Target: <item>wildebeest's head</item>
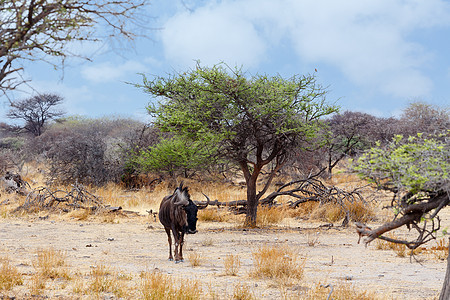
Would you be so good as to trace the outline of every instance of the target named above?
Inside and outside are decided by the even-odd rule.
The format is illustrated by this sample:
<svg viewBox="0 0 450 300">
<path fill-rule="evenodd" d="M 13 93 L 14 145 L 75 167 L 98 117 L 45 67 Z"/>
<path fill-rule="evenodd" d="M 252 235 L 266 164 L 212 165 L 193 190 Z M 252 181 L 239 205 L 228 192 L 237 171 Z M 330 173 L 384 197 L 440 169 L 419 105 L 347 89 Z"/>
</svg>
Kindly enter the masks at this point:
<svg viewBox="0 0 450 300">
<path fill-rule="evenodd" d="M 188 205 L 184 207 L 184 209 L 187 215 L 187 222 L 188 224 L 185 232 L 188 234 L 193 234 L 197 233 L 196 225 L 198 220 L 197 215 L 198 209 L 197 205 L 195 205 L 193 201 L 189 199 L 189 203 Z"/>
</svg>

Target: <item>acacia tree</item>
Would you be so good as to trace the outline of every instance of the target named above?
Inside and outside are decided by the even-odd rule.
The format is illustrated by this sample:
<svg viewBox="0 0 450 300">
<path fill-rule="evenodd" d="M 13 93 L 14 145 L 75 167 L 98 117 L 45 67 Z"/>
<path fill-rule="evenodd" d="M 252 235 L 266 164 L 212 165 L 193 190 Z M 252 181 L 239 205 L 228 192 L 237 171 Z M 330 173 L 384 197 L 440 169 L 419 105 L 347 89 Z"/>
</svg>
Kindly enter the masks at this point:
<svg viewBox="0 0 450 300">
<path fill-rule="evenodd" d="M 369 243 L 377 238 L 406 245 L 409 249 L 414 249 L 435 238 L 440 228 L 440 220 L 438 215 L 442 208 L 450 205 L 450 129 L 446 133 L 433 137 L 426 137 L 422 134 L 406 139 L 401 136 L 396 136 L 390 144 L 385 147 L 376 147 L 371 149 L 359 158 L 353 168 L 366 178 L 371 179 L 379 188 L 395 193 L 391 203 L 394 214 L 393 220 L 373 229 L 363 224 L 357 223 L 357 230 L 360 236 L 366 236 L 365 243 Z M 417 231 L 417 237 L 413 240 L 396 239 L 384 236 L 383 234 L 402 226 L 406 226 Z M 450 299 L 450 260 L 448 260 L 447 273 L 440 299 Z"/>
<path fill-rule="evenodd" d="M 297 76 L 287 79 L 277 76 L 258 75 L 247 78 L 241 69 L 232 69 L 222 64 L 210 68 L 202 67 L 198 64 L 196 69 L 166 77 L 156 77 L 150 81 L 144 76 L 142 85 L 137 85 L 153 96 L 159 98 L 159 102 L 148 107 L 149 112 L 154 118 L 155 125 L 162 130 L 203 143 L 205 147 L 216 147 L 215 155 L 235 163 L 243 173 L 247 187 L 247 212 L 245 226 L 256 226 L 257 205 L 259 200 L 267 190 L 275 175 L 287 162 L 292 150 L 303 142 L 314 138 L 319 129 L 321 117 L 335 112 L 337 108 L 325 102 L 325 91 L 317 84 L 313 76 Z M 257 180 L 264 168 L 268 175 L 264 187 L 257 193 Z"/>
<path fill-rule="evenodd" d="M 62 63 L 68 57 L 81 55 L 73 52 L 69 46 L 75 42 L 98 41 L 113 37 L 124 37 L 131 40 L 134 36 L 132 25 L 137 25 L 142 18 L 138 13 L 139 9 L 147 4 L 148 0 L 127 1 L 123 0 L 116 1 L 100 0 L 93 1 L 83 0 L 0 0 L 0 91 L 4 93 L 15 88 L 26 81 L 22 75 L 24 61 L 45 61 L 56 67 L 63 65 L 50 58 L 57 58 Z"/>
<path fill-rule="evenodd" d="M 53 94 L 40 94 L 20 101 L 10 102 L 10 109 L 7 114 L 8 118 L 21 120 L 25 121 L 24 126 L 19 126 L 18 129 L 23 130 L 32 134 L 35 136 L 40 136 L 43 132 L 44 127 L 49 120 L 63 116 L 65 113 L 62 111 L 57 109 L 56 106 L 62 103 L 63 99 L 61 96 Z"/>
</svg>

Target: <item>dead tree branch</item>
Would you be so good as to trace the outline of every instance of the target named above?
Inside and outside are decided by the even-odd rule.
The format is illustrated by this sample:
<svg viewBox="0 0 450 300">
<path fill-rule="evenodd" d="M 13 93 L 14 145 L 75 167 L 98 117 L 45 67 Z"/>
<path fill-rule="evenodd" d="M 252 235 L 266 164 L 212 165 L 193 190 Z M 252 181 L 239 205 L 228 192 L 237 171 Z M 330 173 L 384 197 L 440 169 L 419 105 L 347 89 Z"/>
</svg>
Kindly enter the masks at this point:
<svg viewBox="0 0 450 300">
<path fill-rule="evenodd" d="M 449 198 L 447 193 L 441 193 L 431 198 L 427 201 L 409 205 L 400 210 L 395 219 L 376 228 L 372 229 L 364 224 L 360 223 L 356 223 L 356 230 L 359 235 L 359 242 L 362 237 L 366 237 L 363 241 L 367 244 L 377 238 L 391 242 L 402 244 L 406 245 L 409 249 L 414 249 L 427 242 L 435 238 L 435 234 L 440 228 L 440 219 L 436 215 L 443 207 L 449 204 Z M 409 241 L 389 238 L 381 235 L 387 232 L 400 227 L 405 225 L 410 229 L 412 228 L 418 232 L 418 237 L 413 241 Z M 402 202 L 409 202 L 406 200 L 402 200 Z"/>
<path fill-rule="evenodd" d="M 15 212 L 22 211 L 31 212 L 35 212 L 43 210 L 56 210 L 58 209 L 64 212 L 67 212 L 74 209 L 88 209 L 94 212 L 104 209 L 108 209 L 106 205 L 103 204 L 101 199 L 89 192 L 80 184 L 73 184 L 71 191 L 55 190 L 51 190 L 46 187 L 39 187 L 32 190 L 27 196 L 24 204 L 15 209 Z"/>
</svg>

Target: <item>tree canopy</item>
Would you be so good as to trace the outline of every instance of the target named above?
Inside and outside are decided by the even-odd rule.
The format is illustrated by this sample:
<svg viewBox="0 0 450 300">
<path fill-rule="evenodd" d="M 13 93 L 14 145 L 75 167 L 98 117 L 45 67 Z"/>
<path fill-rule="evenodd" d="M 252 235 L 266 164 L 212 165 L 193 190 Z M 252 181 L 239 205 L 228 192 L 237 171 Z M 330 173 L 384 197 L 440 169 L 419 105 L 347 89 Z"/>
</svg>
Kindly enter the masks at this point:
<svg viewBox="0 0 450 300">
<path fill-rule="evenodd" d="M 148 109 L 154 120 L 155 125 L 162 130 L 200 142 L 206 147 L 213 145 L 215 148 L 214 155 L 234 162 L 241 170 L 247 185 L 247 210 L 246 225 L 256 226 L 256 214 L 258 201 L 266 191 L 277 171 L 283 167 L 295 147 L 315 137 L 321 125 L 321 118 L 338 110 L 336 106 L 327 104 L 325 100 L 326 91 L 316 83 L 315 76 L 297 76 L 287 79 L 280 76 L 257 75 L 248 77 L 241 69 L 229 67 L 223 64 L 216 65 L 210 68 L 197 64 L 196 68 L 184 73 L 150 79 L 144 76 L 142 85 L 137 85 L 153 96 L 158 98 L 157 102 L 150 105 Z M 268 175 L 267 182 L 260 192 L 256 194 L 256 182 L 264 167 Z"/>
<path fill-rule="evenodd" d="M 8 118 L 23 120 L 25 125 L 16 127 L 20 130 L 23 130 L 36 136 L 40 136 L 43 132 L 44 127 L 49 120 L 55 119 L 64 115 L 63 111 L 57 109 L 56 106 L 60 105 L 64 100 L 61 96 L 54 94 L 41 94 L 18 101 L 10 102 L 10 109 L 7 114 Z"/>
<path fill-rule="evenodd" d="M 14 89 L 27 80 L 23 78 L 22 71 L 24 61 L 45 61 L 57 67 L 61 66 L 53 58 L 58 58 L 61 63 L 68 57 L 81 55 L 74 52 L 70 46 L 75 42 L 98 41 L 120 36 L 131 40 L 135 35 L 132 26 L 137 24 L 143 18 L 138 13 L 139 9 L 147 4 L 149 0 L 126 1 L 88 0 L 0 0 L 0 91 L 4 93 Z"/>
</svg>

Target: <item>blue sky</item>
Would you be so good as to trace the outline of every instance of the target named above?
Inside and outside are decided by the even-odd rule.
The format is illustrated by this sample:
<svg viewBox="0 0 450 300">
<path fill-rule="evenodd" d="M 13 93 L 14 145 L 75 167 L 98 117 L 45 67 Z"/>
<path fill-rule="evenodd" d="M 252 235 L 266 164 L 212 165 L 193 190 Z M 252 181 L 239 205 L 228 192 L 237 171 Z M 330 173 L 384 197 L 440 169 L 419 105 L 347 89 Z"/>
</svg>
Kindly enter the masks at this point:
<svg viewBox="0 0 450 300">
<path fill-rule="evenodd" d="M 351 0 L 225 0 L 221 1 L 183 0 L 153 0 L 147 11 L 153 18 L 148 27 L 160 29 L 147 31 L 148 39 L 138 39 L 134 47 L 122 52 L 107 45 L 85 45 L 77 50 L 92 57 L 92 62 L 71 59 L 67 63 L 63 73 L 44 63 L 31 63 L 26 65 L 26 76 L 32 80 L 31 85 L 39 92 L 59 93 L 65 99 L 64 108 L 70 115 L 83 115 L 92 117 L 117 116 L 148 120 L 145 108 L 152 99 L 146 94 L 125 82 L 141 82 L 140 73 L 163 76 L 193 68 L 197 59 L 206 67 L 223 61 L 232 66 L 240 66 L 250 74 L 279 74 L 285 77 L 290 77 L 296 74 L 315 74 L 318 82 L 328 89 L 327 101 L 340 105 L 342 110 L 360 111 L 383 117 L 396 116 L 412 101 L 422 101 L 442 107 L 448 106 L 450 90 L 450 1 L 438 0 L 375 0 L 371 1 Z M 29 96 L 31 91 L 24 87 L 22 92 L 13 93 L 13 98 L 20 99 Z M 7 109 L 6 99 L 2 98 L 0 113 L 2 119 Z"/>
</svg>

